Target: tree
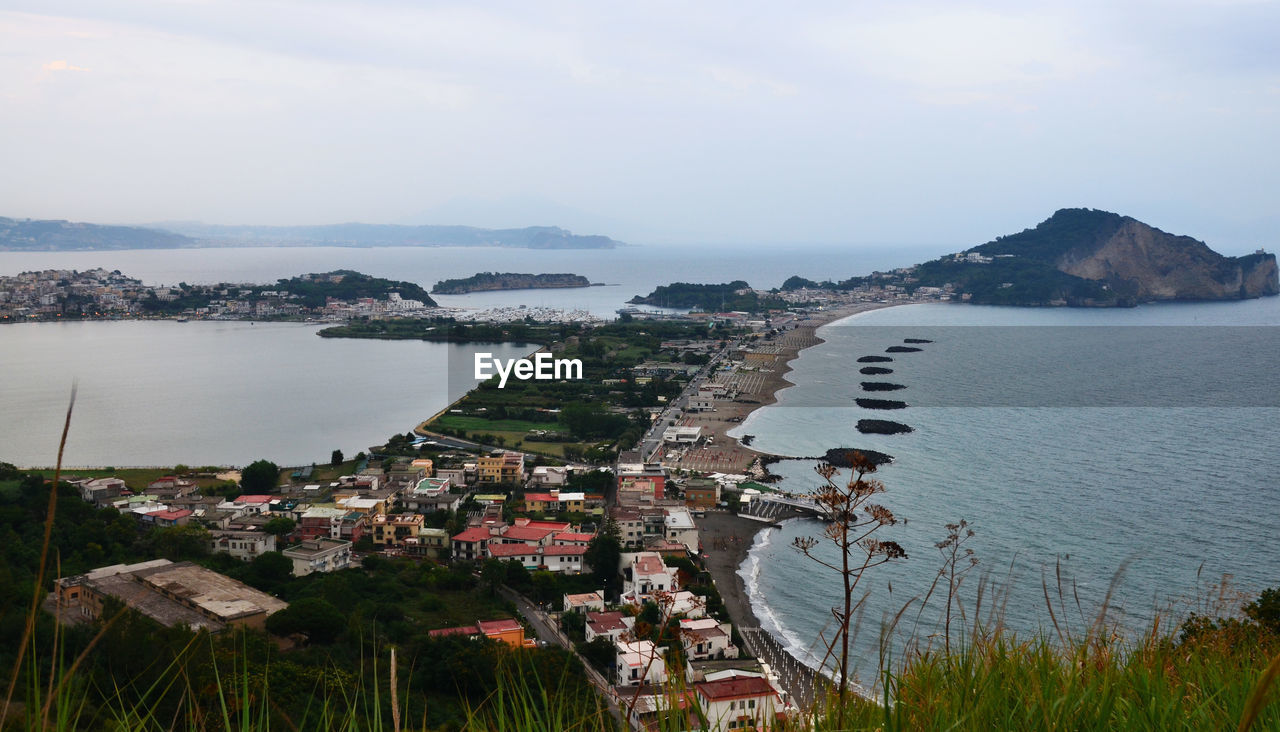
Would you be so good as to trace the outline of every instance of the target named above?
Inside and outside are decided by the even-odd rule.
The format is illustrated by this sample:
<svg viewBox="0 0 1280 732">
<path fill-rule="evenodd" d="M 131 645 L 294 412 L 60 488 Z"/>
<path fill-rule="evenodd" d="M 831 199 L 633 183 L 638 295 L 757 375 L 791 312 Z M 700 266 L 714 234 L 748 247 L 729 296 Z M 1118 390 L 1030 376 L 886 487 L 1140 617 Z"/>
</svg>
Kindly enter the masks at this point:
<svg viewBox="0 0 1280 732">
<path fill-rule="evenodd" d="M 290 579 L 293 569 L 292 561 L 279 552 L 265 552 L 254 559 L 250 565 L 247 578 L 249 583 L 265 591 L 271 591 Z"/>
<path fill-rule="evenodd" d="M 276 464 L 265 459 L 261 459 L 250 464 L 242 471 L 240 487 L 246 493 L 255 494 L 268 493 L 277 487 L 279 478 L 280 469 Z"/>
<path fill-rule="evenodd" d="M 872 537 L 881 527 L 897 524 L 896 517 L 884 506 L 867 503 L 873 496 L 886 490 L 882 482 L 865 477 L 877 470 L 877 464 L 856 450 L 851 457 L 852 476 L 842 487 L 834 481 L 840 472 L 827 462 L 818 465 L 816 470 L 826 483 L 814 494 L 815 502 L 826 512 L 829 523 L 824 535 L 837 549 L 839 556 L 836 564 L 820 557 L 813 551 L 821 541 L 814 537 L 797 537 L 792 544 L 802 553 L 822 566 L 839 574 L 843 583 L 842 605 L 831 610 L 837 624 L 835 633 L 824 657 L 823 664 L 835 653 L 838 663 L 838 697 L 836 729 L 842 729 L 847 708 L 849 651 L 852 620 L 862 601 L 854 602 L 853 595 L 857 585 L 868 569 L 907 556 L 900 545 L 892 541 L 883 541 Z"/>
<path fill-rule="evenodd" d="M 331 466 L 336 467 L 340 465 L 344 460 L 343 452 L 339 449 L 335 449 L 331 454 L 331 460 L 330 462 Z"/>
<path fill-rule="evenodd" d="M 162 557 L 175 561 L 201 558 L 209 555 L 211 535 L 207 530 L 200 526 L 188 525 L 154 529 L 151 538 L 157 551 Z"/>
<path fill-rule="evenodd" d="M 622 551 L 622 546 L 616 521 L 609 519 L 599 534 L 590 541 L 583 557 L 584 566 L 590 567 L 595 582 L 604 588 L 607 597 L 616 597 L 620 589 L 618 577 Z"/>
<path fill-rule="evenodd" d="M 346 626 L 345 618 L 336 607 L 324 599 L 315 597 L 306 597 L 291 603 L 288 607 L 273 614 L 266 619 L 266 627 L 271 633 L 282 636 L 298 633 L 305 635 L 313 643 L 327 644 L 335 640 Z"/>
<path fill-rule="evenodd" d="M 1244 608 L 1245 614 L 1252 620 L 1274 633 L 1280 633 L 1280 588 L 1271 588 L 1263 591 L 1258 598 Z"/>
<path fill-rule="evenodd" d="M 290 518 L 281 516 L 273 518 L 265 524 L 264 529 L 267 533 L 275 535 L 279 538 L 283 538 L 293 532 L 297 522 Z"/>
</svg>

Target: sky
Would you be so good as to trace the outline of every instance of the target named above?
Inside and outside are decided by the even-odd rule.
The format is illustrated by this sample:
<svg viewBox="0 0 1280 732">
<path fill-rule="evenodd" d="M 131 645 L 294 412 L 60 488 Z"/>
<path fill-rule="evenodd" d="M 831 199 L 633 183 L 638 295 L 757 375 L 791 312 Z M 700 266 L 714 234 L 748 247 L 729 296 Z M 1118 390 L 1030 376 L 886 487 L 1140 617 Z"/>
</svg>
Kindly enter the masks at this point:
<svg viewBox="0 0 1280 732">
<path fill-rule="evenodd" d="M 705 245 L 802 244 L 966 247 L 1035 225 L 1059 208 L 1083 206 L 1125 213 L 1167 231 L 1194 236 L 1227 253 L 1280 248 L 1280 4 L 1228 0 L 993 2 L 494 2 L 203 0 L 0 0 L 0 215 L 113 223 L 195 220 L 221 224 L 425 223 L 487 226 L 556 225 L 636 243 Z"/>
</svg>

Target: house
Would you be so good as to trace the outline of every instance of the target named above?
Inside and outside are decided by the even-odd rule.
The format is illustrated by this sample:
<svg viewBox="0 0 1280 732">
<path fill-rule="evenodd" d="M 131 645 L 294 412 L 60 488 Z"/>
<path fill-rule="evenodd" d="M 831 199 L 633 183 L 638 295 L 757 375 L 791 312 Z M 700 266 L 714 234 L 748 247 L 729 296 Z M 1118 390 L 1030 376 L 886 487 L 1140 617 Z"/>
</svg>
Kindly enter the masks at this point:
<svg viewBox="0 0 1280 732">
<path fill-rule="evenodd" d="M 518 484 L 523 482 L 524 474 L 524 453 L 501 451 L 496 451 L 490 455 L 478 458 L 476 464 L 478 482 L 488 484 Z"/>
<path fill-rule="evenodd" d="M 616 643 L 616 657 L 615 664 L 617 686 L 635 686 L 649 684 L 664 684 L 667 680 L 667 673 L 664 655 L 665 647 L 658 647 L 651 641 L 645 640 L 625 641 Z"/>
<path fill-rule="evenodd" d="M 567 483 L 570 470 L 566 467 L 544 466 L 535 466 L 532 471 L 530 479 L 531 486 L 542 489 L 559 488 Z"/>
<path fill-rule="evenodd" d="M 583 558 L 588 548 L 578 545 L 554 546 L 532 545 L 525 543 L 500 543 L 491 540 L 487 545 L 486 552 L 489 557 L 506 561 L 520 561 L 528 570 L 545 569 L 552 572 L 568 574 L 575 574 L 583 572 Z"/>
<path fill-rule="evenodd" d="M 767 679 L 755 676 L 736 676 L 713 681 L 698 682 L 693 685 L 699 707 L 708 724 L 706 729 L 721 732 L 737 729 L 765 730 L 782 727 L 785 720 L 785 711 L 780 694 Z"/>
<path fill-rule="evenodd" d="M 193 516 L 193 511 L 186 509 L 171 509 L 156 510 L 141 514 L 140 519 L 143 523 L 149 523 L 159 527 L 185 526 Z"/>
<path fill-rule="evenodd" d="M 624 505 L 637 505 L 662 500 L 667 478 L 666 471 L 658 464 L 631 462 L 634 458 L 628 457 L 626 461 L 620 457 L 617 467 L 617 502 Z M 635 453 L 628 453 L 629 457 Z"/>
<path fill-rule="evenodd" d="M 268 512 L 272 497 L 268 495 L 254 494 L 256 495 L 242 495 L 219 504 L 217 508 L 237 516 L 251 513 L 264 514 Z"/>
<path fill-rule="evenodd" d="M 562 604 L 564 612 L 573 612 L 604 611 L 604 600 L 602 591 L 595 591 L 597 592 L 578 594 L 564 594 Z"/>
<path fill-rule="evenodd" d="M 621 567 L 624 580 L 623 587 L 623 595 L 638 603 L 651 598 L 653 592 L 673 592 L 678 591 L 677 568 L 666 566 L 659 554 L 652 552 L 639 552 L 637 553 L 623 553 L 621 561 Z"/>
<path fill-rule="evenodd" d="M 522 510 L 553 514 L 563 511 L 570 512 L 585 512 L 585 505 L 586 495 L 582 492 L 562 492 L 557 489 L 544 493 L 526 493 Z"/>
<path fill-rule="evenodd" d="M 575 545 L 587 546 L 595 538 L 594 534 L 583 533 L 577 532 L 566 531 L 553 535 L 552 542 L 554 546 Z"/>
<path fill-rule="evenodd" d="M 341 539 L 326 538 L 304 540 L 300 545 L 284 550 L 282 554 L 293 561 L 293 575 L 301 577 L 315 572 L 326 573 L 348 568 L 350 564 L 352 549 L 352 542 Z"/>
<path fill-rule="evenodd" d="M 424 528 L 420 529 L 417 538 L 406 538 L 403 550 L 408 554 L 414 556 L 422 556 L 439 560 L 449 558 L 451 545 L 449 534 L 444 528 Z"/>
<path fill-rule="evenodd" d="M 718 481 L 708 478 L 689 478 L 684 485 L 684 495 L 685 505 L 692 510 L 706 510 L 715 508 L 721 498 L 721 487 Z"/>
<path fill-rule="evenodd" d="M 128 490 L 124 480 L 116 477 L 105 477 L 107 478 L 84 479 L 71 481 L 80 493 L 82 499 L 102 508 L 112 502 Z"/>
<path fill-rule="evenodd" d="M 313 506 L 301 514 L 297 530 L 299 535 L 305 539 L 312 539 L 321 537 L 338 538 L 342 537 L 342 522 L 348 512 L 343 509 L 332 507 Z"/>
<path fill-rule="evenodd" d="M 622 639 L 623 635 L 631 632 L 634 628 L 635 618 L 616 611 L 608 612 L 596 611 L 587 613 L 585 627 L 585 638 L 588 643 L 599 637 L 605 637 L 615 644 Z"/>
<path fill-rule="evenodd" d="M 691 554 L 697 554 L 700 549 L 700 543 L 698 531 L 689 509 L 682 507 L 668 508 L 664 510 L 664 537 L 666 541 L 683 544 Z"/>
<path fill-rule="evenodd" d="M 194 481 L 176 476 L 164 476 L 148 484 L 147 492 L 163 498 L 170 499 L 187 495 L 197 492 L 198 486 Z"/>
<path fill-rule="evenodd" d="M 371 526 L 374 545 L 385 548 L 403 547 L 407 539 L 416 539 L 424 526 L 425 517 L 419 514 L 409 513 L 394 515 L 377 515 L 373 517 Z"/>
<path fill-rule="evenodd" d="M 217 633 L 233 625 L 263 629 L 268 616 L 287 607 L 287 603 L 230 578 L 189 562 L 176 563 L 160 559 L 131 565 L 113 565 L 57 581 L 56 598 L 62 608 L 77 608 L 84 618 L 98 619 L 102 616 L 105 599 L 109 597 L 167 627 L 184 627 Z"/>
<path fill-rule="evenodd" d="M 242 561 L 249 562 L 267 552 L 276 551 L 278 538 L 274 535 L 259 531 L 214 530 L 210 532 L 210 553 L 225 553 Z"/>
<path fill-rule="evenodd" d="M 445 492 L 437 495 L 419 495 L 415 494 L 401 498 L 400 504 L 406 511 L 429 515 L 438 511 L 457 511 L 463 499 L 463 495 Z"/>
<path fill-rule="evenodd" d="M 471 527 L 451 537 L 452 554 L 455 559 L 476 560 L 489 556 L 486 551 L 491 534 L 489 529 L 485 527 Z"/>
<path fill-rule="evenodd" d="M 739 654 L 738 648 L 732 643 L 730 623 L 718 623 L 714 618 L 690 619 L 679 620 L 680 638 L 688 660 L 703 660 L 736 658 Z"/>
<path fill-rule="evenodd" d="M 536 646 L 536 640 L 525 638 L 525 628 L 515 619 L 508 618 L 488 621 L 478 621 L 474 626 L 463 626 L 438 629 L 429 631 L 429 636 L 438 637 L 453 635 L 466 635 L 470 637 L 478 637 L 483 636 L 506 644 L 514 648 L 531 648 Z"/>
</svg>

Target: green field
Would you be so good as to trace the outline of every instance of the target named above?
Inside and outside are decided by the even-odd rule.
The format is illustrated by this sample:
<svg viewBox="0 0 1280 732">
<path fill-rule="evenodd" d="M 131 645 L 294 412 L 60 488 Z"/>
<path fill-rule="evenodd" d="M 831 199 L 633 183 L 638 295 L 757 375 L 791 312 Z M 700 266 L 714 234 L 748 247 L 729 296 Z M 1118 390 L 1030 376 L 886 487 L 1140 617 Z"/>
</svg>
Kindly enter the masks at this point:
<svg viewBox="0 0 1280 732">
<path fill-rule="evenodd" d="M 557 422 L 537 422 L 513 419 L 490 420 L 483 417 L 446 414 L 432 422 L 429 426 L 436 429 L 446 428 L 451 429 L 463 429 L 469 433 L 476 432 L 497 434 L 501 433 L 519 433 L 519 438 L 523 439 L 524 433 L 537 430 L 567 432 L 567 427 Z"/>
</svg>

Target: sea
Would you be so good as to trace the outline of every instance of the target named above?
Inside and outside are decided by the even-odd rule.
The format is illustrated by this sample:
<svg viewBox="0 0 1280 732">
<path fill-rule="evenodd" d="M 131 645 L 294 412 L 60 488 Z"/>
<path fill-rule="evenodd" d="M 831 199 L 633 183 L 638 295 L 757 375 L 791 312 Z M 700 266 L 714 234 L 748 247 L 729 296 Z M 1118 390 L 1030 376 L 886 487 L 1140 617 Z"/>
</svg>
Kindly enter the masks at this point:
<svg viewBox="0 0 1280 732">
<path fill-rule="evenodd" d="M 869 569 L 859 580 L 855 663 L 861 683 L 872 687 L 879 671 L 914 649 L 943 646 L 948 581 L 939 574 L 949 565 L 938 545 L 962 519 L 965 523 L 951 638 L 978 622 L 1029 637 L 1043 632 L 1058 642 L 1104 626 L 1109 637 L 1134 639 L 1160 615 L 1163 623 L 1214 610 L 1215 603 L 1280 585 L 1280 388 L 1280 297 L 1240 302 L 1148 305 L 1132 309 L 1035 309 L 923 303 L 863 313 L 819 329 L 826 342 L 800 353 L 776 404 L 754 412 L 733 434 L 753 434 L 755 449 L 795 457 L 821 456 L 830 446 L 875 450 L 895 457 L 872 476 L 885 486 L 873 501 L 890 509 L 900 523 L 878 529 L 872 537 L 899 542 L 908 558 Z M 831 562 L 838 557 L 815 519 L 795 519 L 759 533 L 741 570 L 756 616 L 797 656 L 817 666 L 836 630 L 830 609 L 839 603 L 841 579 L 796 549 L 796 539 L 817 537 L 816 558 Z M 807 492 L 822 484 L 814 460 L 786 460 L 774 466 L 786 491 Z M 855 427 L 862 419 L 888 419 L 914 428 L 907 434 L 863 434 Z M 866 409 L 853 400 L 868 397 L 904 402 L 904 409 Z M 867 393 L 861 382 L 891 383 L 905 388 Z M 858 372 L 867 365 L 894 369 L 892 374 L 868 376 Z M 858 363 L 865 355 L 892 358 L 890 362 Z M 887 354 L 893 345 L 921 350 Z"/>
<path fill-rule="evenodd" d="M 738 429 L 757 449 L 796 458 L 772 466 L 787 490 L 806 491 L 820 484 L 813 459 L 832 447 L 873 448 L 896 458 L 876 474 L 886 488 L 876 499 L 900 519 L 876 535 L 901 544 L 909 558 L 868 571 L 860 582 L 855 660 L 860 678 L 871 680 L 887 658 L 901 657 L 910 642 L 939 643 L 945 590 L 929 591 L 944 561 L 935 545 L 963 518 L 975 533 L 963 545 L 978 563 L 962 577 L 954 612 L 971 625 L 975 614 L 1019 633 L 1084 633 L 1106 606 L 1106 620 L 1120 636 L 1141 632 L 1158 612 L 1202 611 L 1221 584 L 1246 595 L 1280 584 L 1280 376 L 1276 376 L 1280 297 L 1241 302 L 1149 305 L 1131 309 L 1030 309 L 910 304 L 866 313 L 821 328 L 825 342 L 799 355 L 777 404 L 758 410 Z M 474 383 L 459 368 L 476 349 L 509 358 L 529 351 L 520 345 L 462 345 L 318 338 L 316 323 L 122 321 L 18 324 L 0 327 L 0 460 L 23 465 L 52 465 L 71 386 L 79 390 L 64 462 L 82 466 L 246 464 L 260 457 L 295 466 L 325 460 L 334 448 L 350 454 L 403 432 L 448 405 Z M 792 274 L 818 279 L 889 269 L 944 253 L 883 247 L 847 254 L 830 248 L 737 250 L 711 247 L 628 247 L 623 249 L 542 251 L 482 248 L 266 248 L 0 254 L 0 274 L 50 268 L 116 268 L 149 284 L 259 281 L 345 268 L 421 284 L 488 271 L 578 273 L 604 286 L 569 290 L 515 291 L 440 297 L 442 305 L 475 310 L 521 306 L 587 311 L 608 318 L 630 298 L 672 281 L 719 282 L 737 279 L 772 288 Z M 831 633 L 839 579 L 797 552 L 794 539 L 822 535 L 822 523 L 796 519 L 760 533 L 742 570 L 757 617 L 796 654 L 816 664 Z M 909 434 L 867 435 L 855 429 L 861 419 L 888 419 L 911 426 Z M 865 409 L 853 400 L 868 397 L 905 402 L 903 410 Z M 861 381 L 889 382 L 903 389 L 865 393 Z M 885 353 L 912 337 L 920 351 Z M 860 375 L 866 364 L 894 369 L 887 375 Z M 868 354 L 895 359 L 879 364 L 857 363 Z"/>
</svg>

